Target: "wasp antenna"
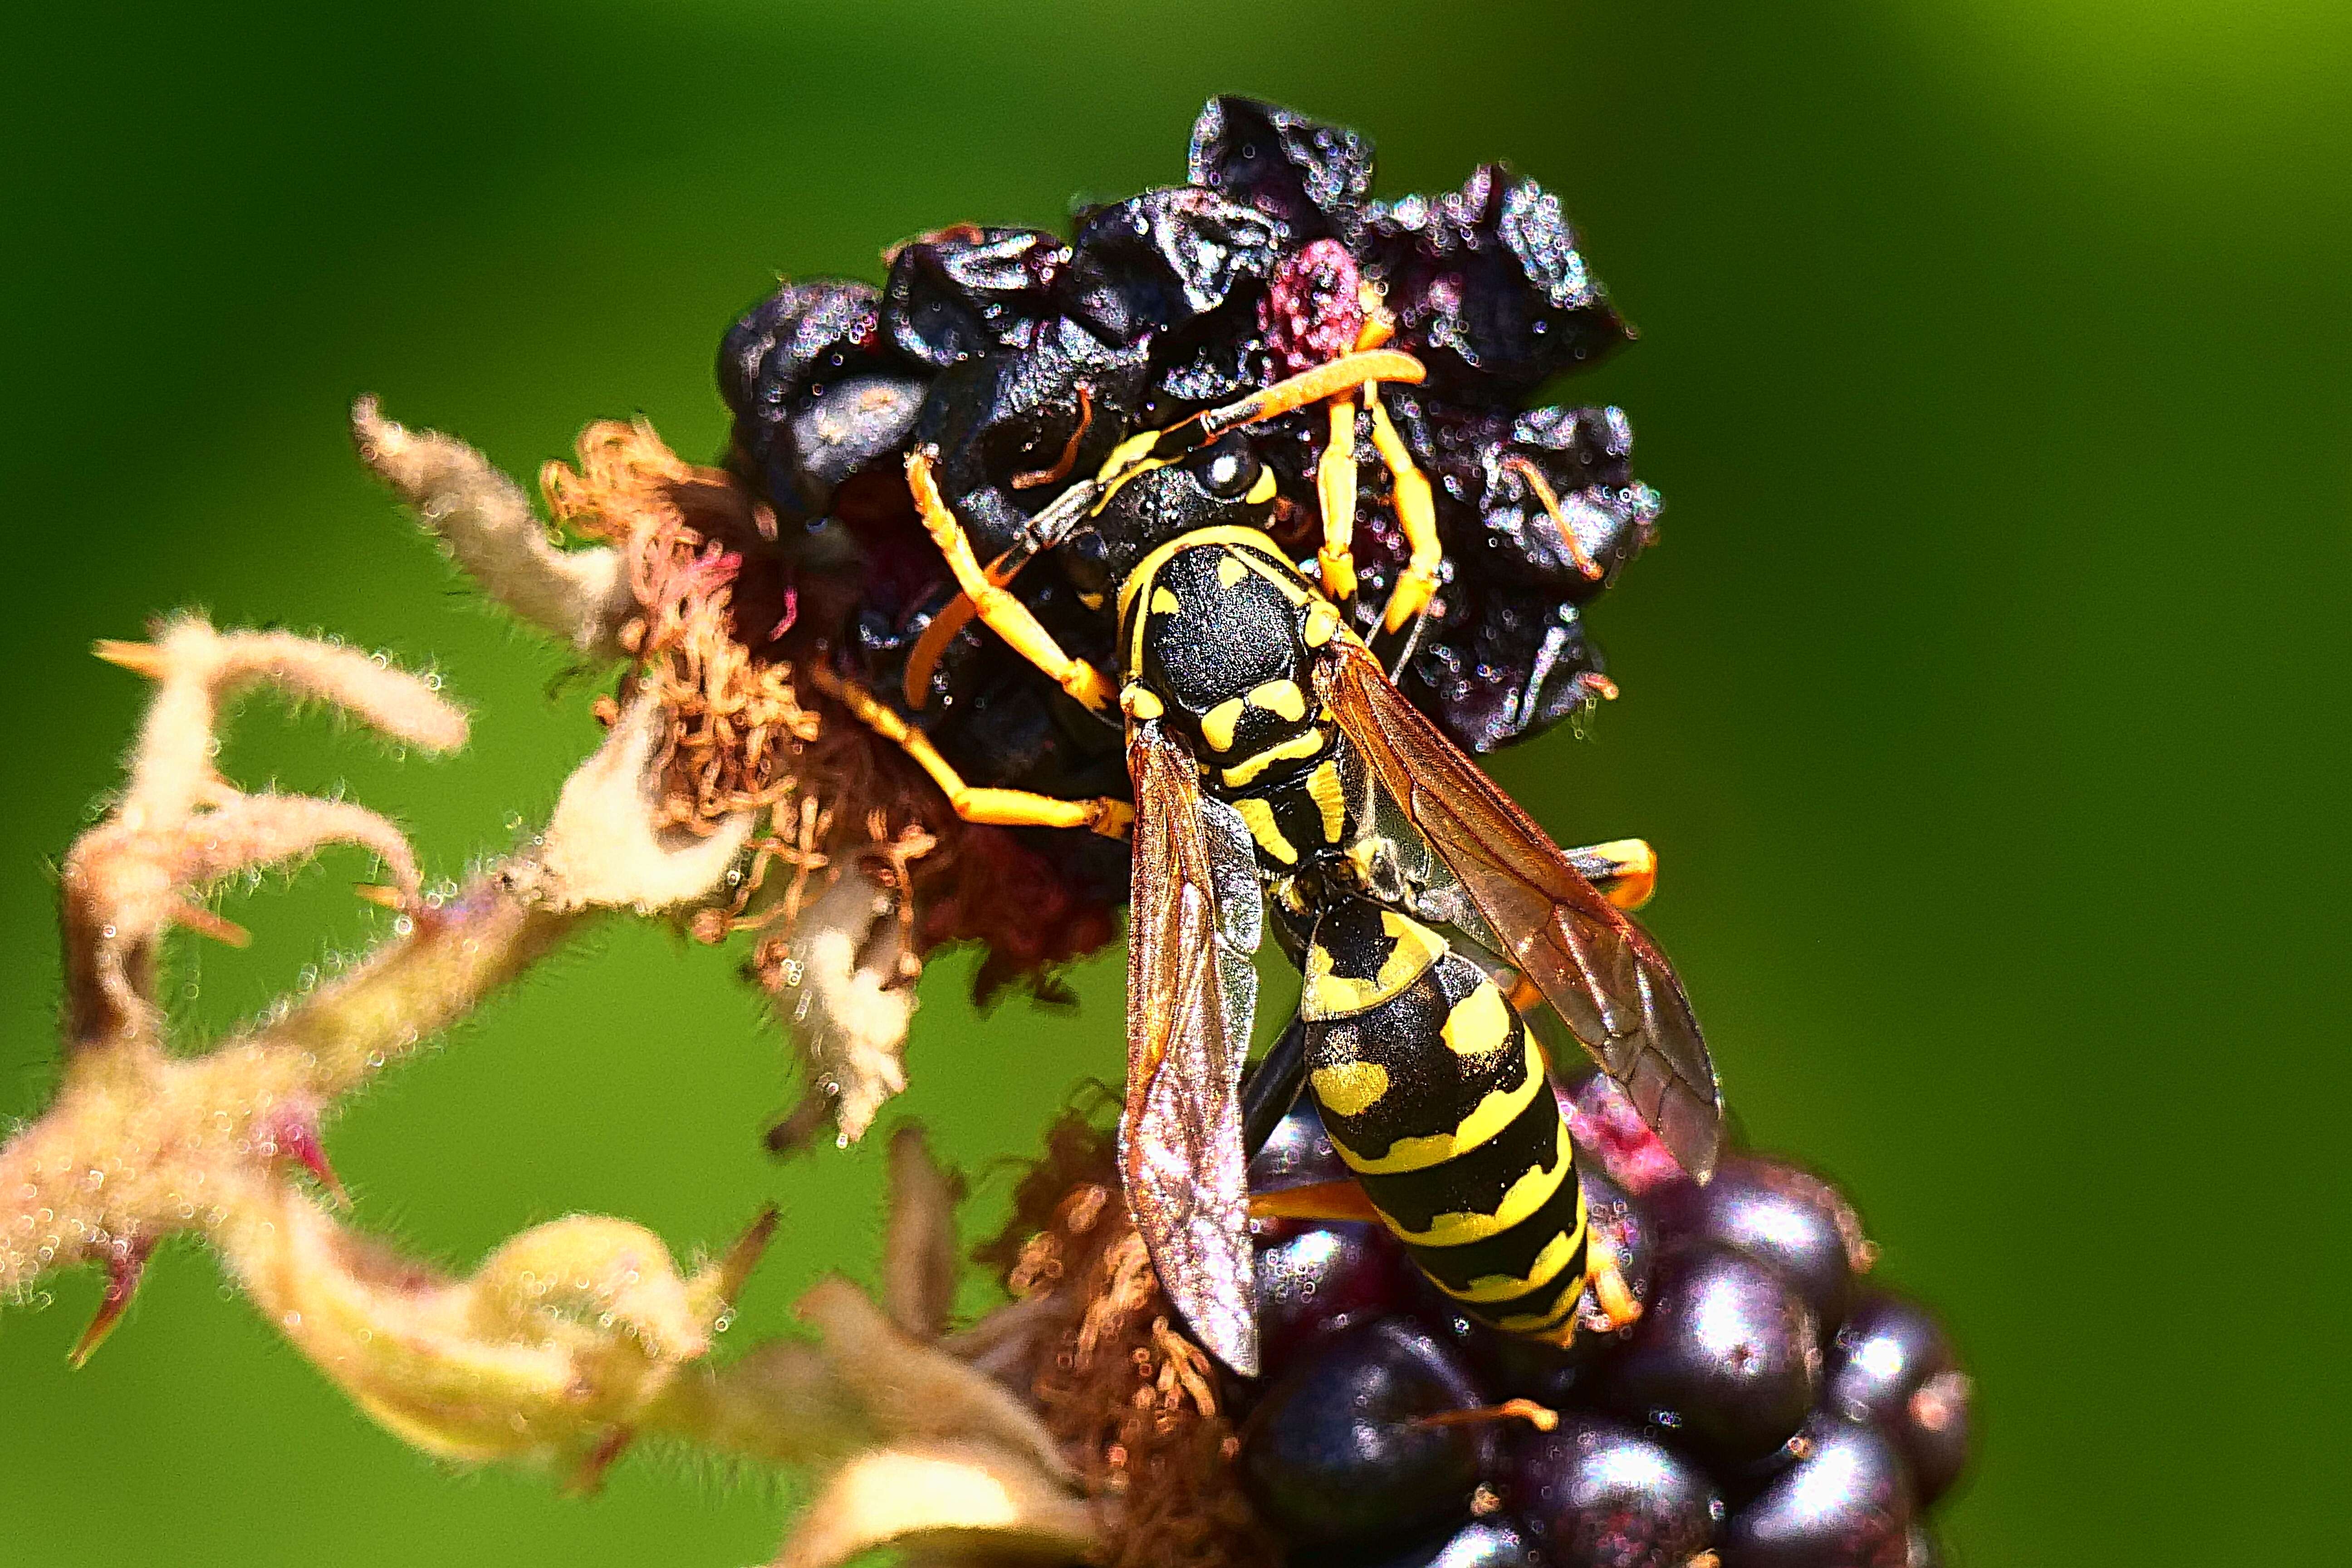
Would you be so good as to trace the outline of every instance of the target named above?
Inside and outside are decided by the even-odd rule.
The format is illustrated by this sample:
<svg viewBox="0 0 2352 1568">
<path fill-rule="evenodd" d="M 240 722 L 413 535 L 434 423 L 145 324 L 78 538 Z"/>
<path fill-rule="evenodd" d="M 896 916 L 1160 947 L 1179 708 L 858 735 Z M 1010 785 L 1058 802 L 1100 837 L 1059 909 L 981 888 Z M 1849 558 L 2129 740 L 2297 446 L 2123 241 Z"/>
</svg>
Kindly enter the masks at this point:
<svg viewBox="0 0 2352 1568">
<path fill-rule="evenodd" d="M 1192 445 L 1205 445 L 1234 428 L 1286 414 L 1374 382 L 1418 384 L 1427 374 L 1418 360 L 1402 352 L 1382 349 L 1350 353 L 1313 367 L 1224 406 L 1203 413 L 1172 428 L 1170 434 L 1195 426 L 1200 433 Z"/>
</svg>

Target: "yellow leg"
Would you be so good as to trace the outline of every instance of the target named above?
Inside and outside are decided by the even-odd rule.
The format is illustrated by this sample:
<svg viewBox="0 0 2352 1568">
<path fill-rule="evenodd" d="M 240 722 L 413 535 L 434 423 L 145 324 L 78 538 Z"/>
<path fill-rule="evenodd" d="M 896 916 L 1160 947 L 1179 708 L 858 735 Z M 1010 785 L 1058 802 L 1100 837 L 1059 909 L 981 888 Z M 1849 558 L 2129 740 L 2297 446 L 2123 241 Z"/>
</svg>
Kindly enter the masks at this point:
<svg viewBox="0 0 2352 1568">
<path fill-rule="evenodd" d="M 1627 910 L 1639 910 L 1654 893 L 1657 872 L 1656 854 L 1644 840 L 1631 838 L 1565 850 L 1569 862 L 1617 908 Z"/>
<path fill-rule="evenodd" d="M 1288 1219 L 1310 1221 L 1380 1222 L 1381 1215 L 1360 1186 L 1353 1181 L 1339 1180 L 1253 1194 L 1248 1200 L 1248 1215 L 1255 1219 Z"/>
<path fill-rule="evenodd" d="M 1355 462 L 1356 408 L 1344 395 L 1330 399 L 1328 439 L 1318 468 L 1317 484 L 1325 540 L 1318 552 L 1322 584 L 1327 595 L 1339 603 L 1354 598 L 1359 585 L 1352 558 L 1352 537 L 1358 479 Z M 1356 355 L 1380 349 L 1394 336 L 1394 326 L 1377 292 L 1368 284 L 1360 286 L 1360 298 L 1367 316 L 1352 349 Z M 1362 391 L 1368 399 L 1374 397 L 1377 382 L 1365 381 Z"/>
<path fill-rule="evenodd" d="M 1066 799 L 1025 791 L 969 785 L 924 735 L 860 686 L 817 665 L 810 670 L 814 684 L 844 705 L 866 726 L 900 746 L 937 784 L 958 816 L 967 821 L 990 825 L 1087 828 L 1108 837 L 1124 838 L 1131 827 L 1133 810 L 1128 802 L 1109 797 Z"/>
<path fill-rule="evenodd" d="M 932 454 L 919 448 L 908 458 L 908 484 L 922 520 L 980 619 L 1022 656 L 1038 667 L 1077 700 L 1100 712 L 1110 709 L 1116 696 L 1110 681 L 1093 667 L 1068 655 L 1018 598 L 991 579 L 978 561 L 961 523 L 940 496 L 932 477 Z"/>
<path fill-rule="evenodd" d="M 1328 439 L 1317 468 L 1317 489 L 1323 529 L 1323 543 L 1318 552 L 1322 585 L 1327 595 L 1339 604 L 1353 598 L 1358 589 L 1351 548 L 1357 496 L 1356 440 L 1356 410 L 1352 400 L 1343 395 L 1330 400 Z"/>
<path fill-rule="evenodd" d="M 1643 1312 L 1642 1303 L 1633 1293 L 1618 1264 L 1613 1247 L 1596 1232 L 1589 1236 L 1589 1265 L 1587 1278 L 1591 1295 L 1592 1315 L 1584 1318 L 1583 1326 L 1608 1333 L 1637 1322 Z"/>
<path fill-rule="evenodd" d="M 1420 471 L 1385 408 L 1378 401 L 1375 390 L 1368 386 L 1366 399 L 1371 417 L 1373 442 L 1391 475 L 1398 520 L 1410 551 L 1408 563 L 1393 589 L 1382 620 L 1383 630 L 1393 633 L 1420 613 L 1434 594 L 1443 556 L 1436 531 L 1433 494 L 1427 478 Z"/>
</svg>

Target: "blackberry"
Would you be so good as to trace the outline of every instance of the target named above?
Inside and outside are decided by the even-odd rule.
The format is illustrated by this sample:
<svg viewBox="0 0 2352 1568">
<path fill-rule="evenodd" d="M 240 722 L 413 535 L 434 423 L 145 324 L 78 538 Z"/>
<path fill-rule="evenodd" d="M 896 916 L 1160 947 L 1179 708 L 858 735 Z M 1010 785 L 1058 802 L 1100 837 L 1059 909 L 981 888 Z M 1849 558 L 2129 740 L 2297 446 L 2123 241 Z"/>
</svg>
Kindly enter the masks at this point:
<svg viewBox="0 0 2352 1568">
<path fill-rule="evenodd" d="M 1803 1423 L 1819 1389 L 1822 1361 L 1817 1318 L 1798 1290 L 1772 1267 L 1719 1243 L 1697 1240 L 1683 1244 L 1664 1261 L 1653 1299 L 1623 1351 L 1610 1364 L 1603 1395 L 1618 1409 L 1669 1431 L 1679 1444 L 1711 1462 L 1738 1467 L 1763 1460 L 1781 1447 Z"/>
<path fill-rule="evenodd" d="M 1262 1333 L 1269 1380 L 1263 1387 L 1234 1380 L 1245 1482 L 1292 1568 L 1549 1568 L 1718 1563 L 1721 1568 L 1935 1568 L 1942 1562 L 1928 1517 L 1967 1458 L 1969 1387 L 1942 1327 L 1917 1303 L 1854 1280 L 1871 1256 L 1851 1205 L 1831 1184 L 1788 1161 L 1744 1151 L 1727 1156 L 1705 1189 L 1688 1182 L 1605 1078 L 1580 1078 L 1554 1090 L 1570 1115 L 1591 1225 L 1609 1244 L 1643 1314 L 1613 1334 L 1582 1331 L 1563 1349 L 1475 1325 L 1367 1225 L 1258 1221 Z M 1262 1192 L 1347 1179 L 1310 1099 L 1278 1118 L 1250 1165 L 1252 1189 Z"/>
<path fill-rule="evenodd" d="M 1250 205 L 1284 224 L 1292 235 L 1303 240 L 1351 236 L 1360 227 L 1374 176 L 1374 150 L 1369 140 L 1345 128 L 1323 124 L 1275 105 L 1236 95 L 1212 99 L 1193 126 L 1187 168 L 1190 181 Z"/>
<path fill-rule="evenodd" d="M 1530 1552 L 1528 1542 L 1518 1528 L 1507 1521 L 1477 1520 L 1434 1542 L 1416 1544 L 1398 1553 L 1375 1559 L 1370 1568 L 1534 1568 L 1539 1560 Z"/>
<path fill-rule="evenodd" d="M 1711 1543 L 1723 1505 L 1714 1486 L 1696 1466 L 1656 1440 L 1628 1426 L 1585 1415 L 1568 1415 L 1556 1430 L 1517 1443 L 1501 1492 L 1506 1506 L 1525 1521 L 1532 1545 L 1553 1568 L 1680 1568 Z"/>
<path fill-rule="evenodd" d="M 1894 1445 L 1873 1426 L 1832 1416 L 1810 1424 L 1795 1460 L 1725 1522 L 1722 1537 L 1725 1568 L 1905 1568 L 1911 1557 L 1914 1505 L 1908 1479 Z"/>
<path fill-rule="evenodd" d="M 1735 1247 L 1775 1267 L 1797 1288 L 1822 1323 L 1834 1325 L 1844 1321 L 1856 1273 L 1868 1266 L 1868 1255 L 1855 1212 L 1826 1181 L 1786 1162 L 1740 1154 L 1723 1161 L 1702 1193 L 1693 1229 L 1698 1235 Z"/>
<path fill-rule="evenodd" d="M 1528 409 L 1528 395 L 1552 372 L 1591 363 L 1629 336 L 1586 266 L 1554 197 L 1495 164 L 1445 196 L 1372 202 L 1373 147 L 1363 136 L 1264 102 L 1225 96 L 1211 102 L 1192 129 L 1185 184 L 1150 190 L 1083 213 L 1068 240 L 1042 230 L 958 225 L 898 247 L 884 289 L 846 282 L 787 283 L 727 334 L 719 381 L 735 418 L 734 459 L 783 522 L 803 529 L 778 548 L 845 576 L 846 598 L 803 595 L 809 642 L 823 643 L 886 699 L 896 699 L 913 642 L 952 587 L 902 502 L 835 506 L 855 479 L 893 483 L 913 444 L 938 446 L 940 484 L 985 557 L 1122 437 L 1237 396 L 1352 345 L 1370 284 L 1395 315 L 1399 344 L 1425 360 L 1431 383 L 1390 393 L 1402 431 L 1435 486 L 1439 531 L 1454 575 L 1422 626 L 1403 684 L 1461 745 L 1481 752 L 1538 731 L 1609 691 L 1581 608 L 1649 539 L 1658 500 L 1629 474 L 1630 430 L 1616 409 Z M 1018 706 L 1049 713 L 1066 700 L 972 630 L 924 696 L 936 743 L 975 783 L 1035 789 L 1074 783 L 1118 749 L 1115 730 L 1075 726 L 1058 752 L 992 747 L 967 724 L 930 721 L 989 689 L 1000 716 Z M 1305 411 L 1252 429 L 1278 476 L 1289 545 L 1311 552 L 1320 422 Z M 1375 614 L 1403 559 L 1383 477 L 1361 432 L 1360 626 Z M 1108 611 L 1073 607 L 1068 591 L 1083 564 L 1046 558 L 1014 584 L 1071 650 L 1087 658 L 1108 636 Z"/>
<path fill-rule="evenodd" d="M 1247 1175 L 1253 1192 L 1272 1192 L 1289 1187 L 1351 1179 L 1349 1170 L 1331 1143 L 1312 1098 L 1301 1093 L 1250 1160 Z"/>
<path fill-rule="evenodd" d="M 1257 1310 L 1262 1363 L 1269 1373 L 1277 1373 L 1300 1352 L 1324 1337 L 1397 1312 L 1410 1298 L 1419 1278 L 1401 1247 L 1384 1227 L 1376 1224 L 1340 1223 L 1298 1226 L 1292 1234 L 1258 1247 L 1256 1255 Z"/>
<path fill-rule="evenodd" d="M 1922 1504 L 1934 1501 L 1948 1489 L 1966 1462 L 1971 1388 L 1940 1325 L 1920 1306 L 1892 1294 L 1874 1292 L 1863 1297 L 1835 1336 L 1823 1402 L 1825 1407 L 1857 1420 L 1874 1421 L 1896 1445 L 1908 1463 L 1916 1496 Z"/>
<path fill-rule="evenodd" d="M 1594 364 L 1633 336 L 1583 260 L 1557 197 L 1501 164 L 1487 164 L 1475 169 L 1459 190 L 1433 199 L 1414 195 L 1370 210 L 1365 244 L 1399 322 L 1399 342 L 1429 366 L 1431 384 L 1469 401 L 1505 403 L 1527 394 L 1553 374 Z"/>
<path fill-rule="evenodd" d="M 909 241 L 893 252 L 885 292 L 887 330 L 893 345 L 908 359 L 937 370 L 1023 344 L 1039 319 L 1048 314 L 1055 287 L 1071 259 L 1069 243 L 1047 232 L 1024 228 L 986 228 L 967 224 Z"/>
<path fill-rule="evenodd" d="M 1491 1432 L 1482 1425 L 1433 1425 L 1423 1418 L 1477 1407 L 1481 1394 L 1459 1358 L 1425 1329 L 1402 1318 L 1391 1318 L 1342 1333 L 1275 1380 L 1244 1426 L 1239 1463 L 1243 1480 L 1265 1518 L 1290 1542 L 1307 1546 L 1365 1545 L 1391 1541 L 1468 1518 L 1474 1492 L 1491 1458 Z"/>
</svg>

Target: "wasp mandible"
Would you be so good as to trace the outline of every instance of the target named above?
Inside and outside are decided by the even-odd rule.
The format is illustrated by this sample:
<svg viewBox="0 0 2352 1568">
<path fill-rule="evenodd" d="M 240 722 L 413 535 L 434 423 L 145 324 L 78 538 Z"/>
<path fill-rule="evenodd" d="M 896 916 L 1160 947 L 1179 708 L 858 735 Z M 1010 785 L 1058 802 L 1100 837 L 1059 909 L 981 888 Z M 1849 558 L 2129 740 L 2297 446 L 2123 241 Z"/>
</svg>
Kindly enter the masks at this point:
<svg viewBox="0 0 2352 1568">
<path fill-rule="evenodd" d="M 1570 1136 L 1525 1013 L 1545 1003 L 1621 1084 L 1687 1172 L 1705 1180 L 1720 1135 L 1720 1090 L 1693 1010 L 1669 963 L 1624 910 L 1646 896 L 1654 865 L 1638 840 L 1565 853 L 1402 695 L 1332 600 L 1282 553 L 1267 531 L 1276 484 L 1240 430 L 1380 381 L 1419 382 L 1423 369 L 1410 355 L 1380 350 L 1352 353 L 1119 447 L 1100 471 L 1041 510 L 1013 551 L 983 567 L 932 481 L 929 453 L 912 454 L 908 476 L 919 511 L 980 619 L 1085 705 L 1124 716 L 1133 800 L 1073 800 L 967 785 L 918 730 L 864 689 L 826 674 L 833 695 L 921 763 L 968 820 L 1088 829 L 1132 838 L 1128 1081 L 1119 1147 L 1128 1200 L 1168 1294 L 1208 1348 L 1245 1376 L 1257 1367 L 1240 1080 L 1255 1012 L 1256 949 L 1269 911 L 1303 974 L 1304 1081 L 1370 1204 L 1437 1288 L 1500 1330 L 1567 1343 L 1589 1282 L 1605 1321 L 1636 1311 L 1588 1226 Z M 1094 528 L 1117 585 L 1116 676 L 1068 656 L 1004 584 L 1029 558 Z"/>
</svg>

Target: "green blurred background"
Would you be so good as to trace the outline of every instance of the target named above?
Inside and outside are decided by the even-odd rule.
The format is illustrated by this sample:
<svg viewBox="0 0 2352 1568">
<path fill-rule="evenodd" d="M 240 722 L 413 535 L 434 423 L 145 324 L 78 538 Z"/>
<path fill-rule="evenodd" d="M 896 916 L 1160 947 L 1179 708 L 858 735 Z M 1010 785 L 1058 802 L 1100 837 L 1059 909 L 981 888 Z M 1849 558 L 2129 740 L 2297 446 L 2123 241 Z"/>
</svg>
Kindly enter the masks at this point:
<svg viewBox="0 0 2352 1568">
<path fill-rule="evenodd" d="M 1746 1129 L 1838 1174 L 1885 1247 L 1884 1275 L 1944 1308 L 1980 1380 L 1982 1456 L 1948 1533 L 1969 1564 L 2315 1562 L 2341 1537 L 2347 1190 L 2339 1158 L 2347 563 L 2352 479 L 2352 9 L 2317 0 L 1914 0 L 1909 4 L 1454 5 L 647 3 L 225 4 L 48 6 L 17 16 L 0 69 L 0 494 L 8 530 L 0 684 L 0 1114 L 30 1114 L 50 1083 L 56 973 L 51 866 L 110 786 L 144 691 L 86 651 L 173 607 L 339 634 L 438 668 L 478 715 L 473 749 L 450 763 L 404 762 L 324 721 L 252 705 L 225 759 L 232 777 L 350 793 L 405 820 L 440 875 L 505 845 L 595 736 L 562 657 L 486 612 L 358 468 L 342 433 L 350 397 L 373 389 L 394 417 L 459 432 L 526 477 L 592 417 L 644 412 L 689 456 L 723 440 L 709 365 L 719 331 L 780 273 L 877 276 L 881 246 L 955 219 L 1057 224 L 1072 200 L 1176 179 L 1195 108 L 1218 89 L 1272 95 L 1376 136 L 1387 192 L 1452 185 L 1475 160 L 1504 154 L 1560 192 L 1643 342 L 1571 393 L 1627 406 L 1669 510 L 1664 538 L 1596 616 L 1625 693 L 1586 745 L 1555 735 L 1495 766 L 1562 838 L 1646 833 L 1666 866 L 1654 921 L 1692 984 Z M 526 1476 L 448 1474 L 362 1422 L 184 1247 L 161 1258 L 127 1327 L 78 1375 L 62 1360 L 98 1295 L 89 1274 L 53 1280 L 54 1308 L 0 1324 L 0 1561 L 11 1564 L 744 1563 L 772 1549 L 789 1491 L 660 1456 L 632 1458 L 584 1504 Z M 782 1329 L 796 1292 L 828 1268 L 871 1274 L 880 1149 L 770 1164 L 757 1133 L 788 1097 L 780 1043 L 719 953 L 616 927 L 355 1105 L 330 1139 L 365 1222 L 457 1263 L 529 1222 L 583 1208 L 638 1216 L 686 1250 L 780 1202 L 784 1240 L 751 1289 L 738 1337 Z M 968 1169 L 1024 1147 L 1073 1079 L 1118 1070 L 1117 960 L 1084 971 L 1077 1013 L 970 1012 L 957 960 L 927 983 L 903 1107 Z M 184 1011 L 216 1027 L 373 928 L 344 889 L 364 865 L 334 856 L 291 886 L 235 903 L 257 946 L 186 955 Z M 974 1225 L 1002 1211 L 1003 1173 L 982 1180 Z"/>
</svg>

